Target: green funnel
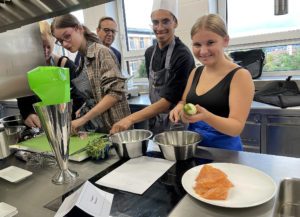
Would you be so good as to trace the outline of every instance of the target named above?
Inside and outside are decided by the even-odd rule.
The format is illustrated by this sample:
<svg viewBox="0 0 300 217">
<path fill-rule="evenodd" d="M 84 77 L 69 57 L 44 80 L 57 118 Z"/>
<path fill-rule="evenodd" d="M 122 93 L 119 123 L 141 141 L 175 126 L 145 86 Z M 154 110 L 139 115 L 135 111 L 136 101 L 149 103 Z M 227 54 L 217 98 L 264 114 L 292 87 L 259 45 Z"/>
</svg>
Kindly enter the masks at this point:
<svg viewBox="0 0 300 217">
<path fill-rule="evenodd" d="M 70 100 L 70 80 L 69 69 L 65 68 L 49 66 L 40 66 L 28 72 L 27 74 L 29 85 L 31 89 L 42 101 L 42 105 L 51 105 L 69 102 Z"/>
</svg>

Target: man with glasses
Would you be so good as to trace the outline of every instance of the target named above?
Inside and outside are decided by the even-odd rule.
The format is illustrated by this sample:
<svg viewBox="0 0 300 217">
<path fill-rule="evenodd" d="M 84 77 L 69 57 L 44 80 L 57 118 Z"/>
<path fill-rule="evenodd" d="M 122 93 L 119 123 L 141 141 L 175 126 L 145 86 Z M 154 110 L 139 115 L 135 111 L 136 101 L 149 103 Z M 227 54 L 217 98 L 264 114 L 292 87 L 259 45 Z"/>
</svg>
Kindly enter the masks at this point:
<svg viewBox="0 0 300 217">
<path fill-rule="evenodd" d="M 153 0 L 153 8 L 151 16 L 152 26 L 154 33 L 156 37 L 157 43 L 147 49 L 145 53 L 145 63 L 149 81 L 149 92 L 150 100 L 152 104 L 144 109 L 134 113 L 118 122 L 112 127 L 111 133 L 115 133 L 127 129 L 134 124 L 151 118 L 149 122 L 149 128 L 154 134 L 170 129 L 170 122 L 168 116 L 169 111 L 179 102 L 183 93 L 190 73 L 195 66 L 194 59 L 190 51 L 179 38 L 174 35 L 176 28 L 178 24 L 177 20 L 178 0 Z"/>
<path fill-rule="evenodd" d="M 98 26 L 96 30 L 97 32 L 97 34 L 103 44 L 104 45 L 112 50 L 118 60 L 120 65 L 121 65 L 121 53 L 115 48 L 111 46 L 115 39 L 115 34 L 116 36 L 118 26 L 114 19 L 111 17 L 103 17 L 101 18 L 100 18 Z"/>
</svg>

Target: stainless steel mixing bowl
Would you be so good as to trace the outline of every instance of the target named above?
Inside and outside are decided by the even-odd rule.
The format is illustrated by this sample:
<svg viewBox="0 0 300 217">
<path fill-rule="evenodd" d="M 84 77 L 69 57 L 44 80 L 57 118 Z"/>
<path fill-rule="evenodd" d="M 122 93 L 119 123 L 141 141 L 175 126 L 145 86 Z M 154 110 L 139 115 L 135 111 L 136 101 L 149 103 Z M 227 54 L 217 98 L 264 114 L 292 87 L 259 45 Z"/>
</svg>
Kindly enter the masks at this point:
<svg viewBox="0 0 300 217">
<path fill-rule="evenodd" d="M 168 131 L 155 135 L 153 139 L 153 140 L 159 147 L 165 159 L 173 161 L 181 160 L 185 160 L 193 157 L 194 156 L 197 144 L 202 141 L 202 136 L 199 134 L 195 132 L 191 131 Z"/>
<path fill-rule="evenodd" d="M 144 155 L 147 150 L 148 141 L 152 136 L 153 135 L 151 131 L 147 130 L 139 129 L 135 129 L 133 130 L 129 130 L 117 133 L 110 136 L 110 140 L 115 148 L 118 155 L 122 158 L 135 158 Z"/>
</svg>

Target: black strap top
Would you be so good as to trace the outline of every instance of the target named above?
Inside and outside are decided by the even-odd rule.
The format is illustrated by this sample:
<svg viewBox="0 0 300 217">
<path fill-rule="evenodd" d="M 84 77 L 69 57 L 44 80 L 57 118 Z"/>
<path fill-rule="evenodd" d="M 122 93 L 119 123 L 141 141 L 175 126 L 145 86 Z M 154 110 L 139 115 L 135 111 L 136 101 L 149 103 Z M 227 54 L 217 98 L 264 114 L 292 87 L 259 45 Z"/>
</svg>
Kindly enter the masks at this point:
<svg viewBox="0 0 300 217">
<path fill-rule="evenodd" d="M 233 77 L 236 71 L 237 71 L 242 67 L 238 67 L 234 69 L 230 72 L 217 84 L 212 88 L 205 93 L 205 94 L 198 96 L 196 93 L 196 88 L 199 81 L 204 67 L 202 66 L 196 69 L 192 85 L 186 99 L 186 102 L 189 103 L 198 104 L 214 114 L 223 117 L 228 117 L 229 113 L 229 102 L 230 84 Z"/>
</svg>

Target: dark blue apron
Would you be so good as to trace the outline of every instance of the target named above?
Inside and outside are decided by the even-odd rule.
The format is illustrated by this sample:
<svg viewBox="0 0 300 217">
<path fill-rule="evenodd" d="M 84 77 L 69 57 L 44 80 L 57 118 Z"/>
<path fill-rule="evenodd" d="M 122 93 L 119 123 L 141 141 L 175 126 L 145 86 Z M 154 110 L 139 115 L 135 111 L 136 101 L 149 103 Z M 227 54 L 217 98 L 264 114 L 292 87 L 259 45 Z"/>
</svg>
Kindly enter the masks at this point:
<svg viewBox="0 0 300 217">
<path fill-rule="evenodd" d="M 202 135 L 203 139 L 199 144 L 199 145 L 207 147 L 219 148 L 224 149 L 239 151 L 243 150 L 240 136 L 233 137 L 219 132 L 212 127 L 210 126 L 206 123 L 202 121 L 197 122 L 189 124 L 188 130 L 190 130 L 198 133 Z"/>
<path fill-rule="evenodd" d="M 170 68 L 170 62 L 171 58 L 175 45 L 175 37 L 168 48 L 165 62 L 165 66 L 164 69 L 157 71 L 153 71 L 152 68 L 152 64 L 154 55 L 156 51 L 158 45 L 156 44 L 151 57 L 149 69 L 149 92 L 150 100 L 152 104 L 156 102 L 161 99 L 160 95 L 160 91 L 164 88 L 168 80 Z M 167 112 L 159 114 L 155 117 L 150 119 L 149 122 L 149 130 L 150 130 L 155 134 L 162 132 L 169 129 L 170 127 L 169 115 L 169 111 L 167 111 Z"/>
</svg>

